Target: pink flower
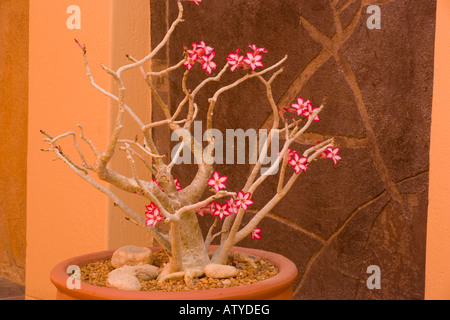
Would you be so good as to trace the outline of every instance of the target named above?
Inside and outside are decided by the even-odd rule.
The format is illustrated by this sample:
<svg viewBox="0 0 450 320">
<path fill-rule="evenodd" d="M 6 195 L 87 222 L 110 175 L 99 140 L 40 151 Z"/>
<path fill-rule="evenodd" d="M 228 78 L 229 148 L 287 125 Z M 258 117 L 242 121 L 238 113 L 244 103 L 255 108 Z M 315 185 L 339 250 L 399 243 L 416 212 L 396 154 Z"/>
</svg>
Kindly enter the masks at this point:
<svg viewBox="0 0 450 320">
<path fill-rule="evenodd" d="M 288 163 L 291 160 L 293 155 L 299 153 L 295 150 L 292 150 L 288 148 L 287 150 L 288 152 L 287 151 Z M 277 153 L 277 156 L 279 156 L 281 152 L 281 151 Z"/>
<path fill-rule="evenodd" d="M 206 70 L 210 75 L 212 71 L 212 69 L 216 69 L 217 66 L 216 63 L 211 60 L 215 57 L 215 53 L 213 52 L 208 56 L 203 56 L 202 59 L 203 57 L 202 69 Z"/>
<path fill-rule="evenodd" d="M 185 49 L 188 53 L 190 55 L 197 54 L 197 48 L 198 44 L 196 43 L 192 43 L 191 46 L 192 44 L 192 49 Z"/>
<path fill-rule="evenodd" d="M 247 210 L 249 206 L 253 204 L 253 201 L 249 199 L 251 197 L 251 193 L 244 193 L 243 191 L 239 191 L 237 196 L 238 198 L 236 202 L 236 205 L 245 210 Z"/>
<path fill-rule="evenodd" d="M 212 178 L 208 180 L 207 184 L 212 187 L 217 192 L 222 189 L 226 188 L 225 184 L 223 184 L 227 181 L 227 177 L 225 176 L 220 177 L 219 173 L 216 171 L 214 173 Z"/>
<path fill-rule="evenodd" d="M 214 215 L 215 207 L 215 202 L 211 202 L 210 204 L 197 210 L 197 214 L 203 217 L 205 213 L 211 213 L 211 215 Z"/>
<path fill-rule="evenodd" d="M 235 202 L 233 197 L 230 197 L 228 201 L 227 202 L 228 208 L 228 212 L 231 214 L 238 214 L 239 207 Z"/>
<path fill-rule="evenodd" d="M 198 44 L 194 42 L 190 45 L 192 45 L 192 49 L 187 49 L 185 46 L 185 50 L 188 54 L 188 58 L 184 64 L 189 71 L 198 59 L 202 58 L 202 64 L 204 69 L 211 73 L 211 70 L 216 68 L 216 64 L 211 61 L 215 55 L 214 48 L 206 45 L 204 41 L 202 41 Z"/>
<path fill-rule="evenodd" d="M 255 239 L 260 240 L 261 238 L 261 229 L 259 228 L 254 228 L 251 234 L 252 241 L 253 240 Z"/>
<path fill-rule="evenodd" d="M 200 5 L 200 2 L 201 4 L 202 0 L 191 0 L 189 1 L 196 3 L 194 4 Z"/>
<path fill-rule="evenodd" d="M 230 53 L 227 58 L 228 63 L 232 66 L 230 69 L 233 73 L 233 71 L 240 66 L 242 67 L 242 62 L 244 58 L 244 56 L 240 56 L 239 54 L 240 50 L 239 47 L 235 53 Z"/>
<path fill-rule="evenodd" d="M 156 205 L 155 203 L 151 202 L 150 205 L 146 206 L 147 212 L 152 213 L 154 213 L 152 212 L 156 209 L 160 210 L 159 209 Z"/>
<path fill-rule="evenodd" d="M 219 217 L 222 221 L 223 217 L 231 215 L 230 214 L 230 212 L 228 210 L 228 204 L 224 204 L 222 205 L 218 203 L 215 203 L 215 208 L 214 215 Z"/>
<path fill-rule="evenodd" d="M 249 65 L 252 70 L 255 70 L 257 66 L 258 67 L 263 67 L 263 63 L 261 61 L 262 57 L 261 55 L 250 52 L 248 52 L 247 55 L 247 57 L 242 61 Z"/>
<path fill-rule="evenodd" d="M 179 179 L 175 178 L 177 179 L 174 179 L 175 184 L 177 192 L 178 191 L 179 191 L 183 189 L 180 184 Z"/>
<path fill-rule="evenodd" d="M 205 207 L 203 208 L 201 208 L 196 211 L 196 213 L 200 216 L 204 217 L 205 212 L 207 212 L 210 210 Z"/>
<path fill-rule="evenodd" d="M 296 151 L 289 162 L 289 163 L 294 169 L 295 173 L 298 174 L 302 171 L 306 172 L 307 168 L 306 163 L 307 165 L 307 158 L 305 157 L 300 157 L 298 153 Z"/>
<path fill-rule="evenodd" d="M 148 219 L 147 218 L 146 225 L 149 226 L 155 226 L 157 222 L 158 222 L 164 219 L 163 218 L 160 213 L 160 209 L 152 202 L 149 206 L 146 206 L 147 211 L 148 210 L 145 214 Z"/>
<path fill-rule="evenodd" d="M 189 56 L 184 64 L 187 68 L 187 70 L 190 70 L 192 68 L 196 61 L 198 57 L 199 56 L 195 53 Z"/>
<path fill-rule="evenodd" d="M 338 155 L 337 155 L 340 150 L 338 147 L 333 149 L 330 147 L 328 147 L 327 150 L 327 158 L 329 158 L 333 160 L 335 166 L 338 163 L 336 162 L 343 159 Z"/>
<path fill-rule="evenodd" d="M 308 104 L 306 110 L 303 111 L 303 115 L 307 117 L 308 121 L 312 115 L 316 112 L 315 111 L 319 109 L 320 108 L 313 108 L 311 104 Z M 317 114 L 313 121 L 320 121 L 320 119 L 318 115 Z"/>
<path fill-rule="evenodd" d="M 297 103 L 292 103 L 291 106 L 294 109 L 298 116 L 302 115 L 303 113 L 308 111 L 308 106 L 310 106 L 312 107 L 311 101 L 309 100 L 306 101 L 302 99 L 304 98 L 298 97 L 297 99 Z"/>
<path fill-rule="evenodd" d="M 268 51 L 264 48 L 260 48 L 256 47 L 256 46 L 254 43 L 253 45 L 249 45 L 249 46 L 253 51 L 254 49 L 254 53 L 256 54 L 263 53 L 268 53 Z"/>
<path fill-rule="evenodd" d="M 204 41 L 201 41 L 200 44 L 196 44 L 198 49 L 196 49 L 199 56 L 208 55 L 209 55 L 214 52 L 214 48 L 211 47 L 206 45 Z"/>
</svg>

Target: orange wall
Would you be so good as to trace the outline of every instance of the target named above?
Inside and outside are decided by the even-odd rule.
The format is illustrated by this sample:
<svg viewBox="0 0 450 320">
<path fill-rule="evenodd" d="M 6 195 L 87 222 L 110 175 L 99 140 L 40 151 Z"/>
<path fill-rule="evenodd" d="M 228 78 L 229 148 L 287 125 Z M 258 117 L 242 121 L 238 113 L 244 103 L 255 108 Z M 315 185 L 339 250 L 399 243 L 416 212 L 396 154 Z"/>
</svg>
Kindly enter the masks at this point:
<svg viewBox="0 0 450 320">
<path fill-rule="evenodd" d="M 107 201 L 102 195 L 89 188 L 83 180 L 74 174 L 60 161 L 52 161 L 56 156 L 49 153 L 41 152 L 40 148 L 47 147 L 39 130 L 42 129 L 54 135 L 77 129 L 76 124 L 83 123 L 87 135 L 101 138 L 99 148 L 106 145 L 106 138 L 102 131 L 108 130 L 109 114 L 108 108 L 109 102 L 90 87 L 83 64 L 81 50 L 75 46 L 74 38 L 87 43 L 93 69 L 97 70 L 100 63 L 111 64 L 111 55 L 109 50 L 110 36 L 110 21 L 109 0 L 89 1 L 76 1 L 81 6 L 88 6 L 90 10 L 82 10 L 82 30 L 69 30 L 66 26 L 67 15 L 66 10 L 74 1 L 39 0 L 30 2 L 30 21 L 29 114 L 27 229 L 26 294 L 27 298 L 54 299 L 55 293 L 48 276 L 52 266 L 60 260 L 92 250 L 103 249 L 106 245 Z M 108 77 L 96 71 L 98 83 L 106 83 L 106 87 L 110 86 Z"/>
<path fill-rule="evenodd" d="M 450 172 L 449 168 L 450 160 L 450 0 L 438 0 L 435 57 L 434 89 L 432 119 L 431 136 L 429 201 L 427 229 L 426 274 L 425 299 L 450 299 Z"/>
<path fill-rule="evenodd" d="M 86 74 L 81 50 L 75 45 L 74 38 L 86 44 L 91 69 L 97 83 L 109 91 L 114 91 L 113 80 L 98 66 L 102 63 L 115 69 L 123 60 L 126 53 L 139 57 L 149 50 L 149 15 L 148 0 L 136 0 L 132 2 L 123 0 L 80 0 L 76 1 L 58 0 L 30 0 L 30 37 L 28 157 L 27 221 L 26 294 L 27 299 L 55 299 L 55 290 L 49 279 L 49 272 L 56 263 L 71 256 L 107 249 L 124 243 L 120 226 L 125 219 L 112 219 L 117 213 L 107 197 L 85 182 L 60 161 L 53 161 L 55 154 L 39 151 L 46 146 L 39 131 L 43 129 L 55 136 L 68 131 L 78 131 L 77 124 L 83 124 L 87 136 L 94 141 L 99 150 L 103 151 L 107 144 L 107 135 L 111 129 L 111 123 L 115 116 L 116 105 L 92 87 Z M 69 30 L 65 24 L 70 15 L 65 12 L 72 3 L 81 7 L 81 30 Z M 141 100 L 129 91 L 127 103 L 137 102 L 136 109 L 150 106 L 147 90 L 141 90 Z M 148 237 L 131 228 L 129 223 L 123 228 L 133 236 L 127 240 L 135 243 L 148 241 Z M 69 138 L 66 143 L 61 142 L 64 152 L 78 160 Z M 80 145 L 89 153 L 83 141 L 79 140 Z M 113 166 L 124 165 L 120 161 Z M 124 47 L 133 51 L 124 52 Z M 139 81 L 144 82 L 140 74 Z"/>
<path fill-rule="evenodd" d="M 0 133 L 2 139 L 0 146 L 0 265 L 0 276 L 21 284 L 25 283 L 26 193 L 27 134 L 28 88 L 28 4 L 28 0 L 2 0 L 0 4 Z"/>
<path fill-rule="evenodd" d="M 117 70 L 121 66 L 131 62 L 126 58 L 126 53 L 136 58 L 144 58 L 150 51 L 150 8 L 148 0 L 120 0 L 114 2 L 111 31 L 113 36 L 111 46 L 113 69 Z M 145 232 L 139 227 L 125 220 L 121 210 L 110 202 L 108 221 L 108 248 L 116 248 L 123 245 L 134 244 L 152 245 L 152 239 L 149 233 Z M 149 88 L 144 80 L 140 69 L 126 71 L 122 76 L 126 86 L 126 102 L 143 121 L 149 122 L 151 113 Z M 116 194 L 132 209 L 143 214 L 148 203 L 142 198 L 119 190 L 113 189 Z M 130 117 L 126 117 L 122 135 L 132 140 L 137 136 L 142 143 L 143 136 L 140 129 Z M 111 167 L 125 175 L 129 176 L 133 175 L 128 161 L 122 152 L 113 160 Z M 145 64 L 145 69 L 149 72 L 149 64 Z M 137 162 L 138 167 L 143 163 Z"/>
</svg>

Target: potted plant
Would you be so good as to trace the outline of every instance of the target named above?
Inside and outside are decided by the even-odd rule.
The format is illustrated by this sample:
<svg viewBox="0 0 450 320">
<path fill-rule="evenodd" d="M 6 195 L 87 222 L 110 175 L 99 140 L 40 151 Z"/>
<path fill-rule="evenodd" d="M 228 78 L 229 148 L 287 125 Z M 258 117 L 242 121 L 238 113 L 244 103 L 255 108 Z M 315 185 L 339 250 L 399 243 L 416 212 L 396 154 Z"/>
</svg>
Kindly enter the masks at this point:
<svg viewBox="0 0 450 320">
<path fill-rule="evenodd" d="M 287 193 L 300 175 L 306 172 L 312 162 L 321 159 L 331 159 L 335 164 L 341 159 L 332 139 L 317 143 L 301 153 L 292 149 L 291 144 L 315 122 L 320 120 L 319 114 L 325 106 L 325 97 L 319 107 L 314 107 L 311 101 L 298 97 L 289 107 L 281 108 L 274 103 L 271 85 L 282 72 L 287 55 L 271 66 L 264 66 L 263 57 L 269 52 L 251 43 L 245 53 L 238 49 L 229 54 L 219 71 L 214 49 L 201 41 L 180 51 L 180 62 L 160 72 L 145 72 L 143 65 L 150 60 L 166 45 L 177 26 L 183 21 L 183 3 L 178 0 L 178 14 L 161 42 L 145 57 L 139 60 L 129 56 L 130 63 L 115 70 L 102 66 L 104 70 L 114 78 L 118 86 L 118 96 L 106 91 L 96 83 L 89 69 L 86 46 L 75 40 L 82 50 L 87 73 L 94 87 L 118 103 L 117 117 L 106 150 L 100 152 L 79 125 L 80 137 L 87 145 L 95 157 L 95 163 L 88 163 L 73 131 L 54 136 L 42 130 L 50 147 L 42 150 L 53 152 L 78 175 L 94 187 L 108 196 L 123 212 L 128 220 L 146 229 L 164 252 L 170 257 L 164 268 L 158 272 L 158 281 L 162 282 L 181 277 L 188 283 L 204 275 L 207 265 L 226 266 L 231 253 L 238 251 L 250 256 L 272 260 L 280 273 L 271 279 L 238 289 L 244 296 L 237 296 L 232 287 L 223 289 L 225 293 L 194 293 L 196 298 L 292 298 L 292 284 L 298 272 L 294 264 L 278 254 L 235 247 L 245 238 L 260 239 L 262 232 L 258 224 Z M 221 141 L 217 138 L 214 115 L 216 104 L 222 94 L 230 90 L 238 90 L 241 84 L 251 79 L 259 81 L 265 86 L 268 102 L 273 112 L 273 125 L 249 159 L 254 160 L 251 172 L 240 190 L 227 190 L 227 178 L 214 169 Z M 110 258 L 114 252 L 106 251 L 63 261 L 52 272 L 51 279 L 57 288 L 59 298 L 95 299 L 155 299 L 168 299 L 187 298 L 186 293 L 171 296 L 164 293 L 133 292 L 109 288 L 98 288 L 83 283 L 81 290 L 69 290 L 66 284 L 69 276 L 66 272 L 69 265 L 83 265 L 99 259 Z M 156 101 L 166 117 L 145 124 L 125 102 L 126 88 L 121 75 L 131 69 L 140 69 Z M 152 77 L 164 75 L 180 68 L 186 68 L 181 80 L 184 96 L 173 113 L 159 95 L 152 81 Z M 252 195 L 269 177 L 278 176 L 277 192 L 263 204 L 259 204 L 260 210 L 244 224 L 245 213 L 253 204 Z M 120 189 L 145 198 L 150 203 L 146 207 L 145 218 L 128 207 L 118 196 L 95 180 L 92 173 L 102 180 Z M 170 158 L 159 153 L 151 130 L 159 126 L 167 126 L 180 139 Z M 177 178 L 172 175 L 172 169 L 181 163 L 186 154 L 192 154 L 195 160 L 196 174 L 190 185 L 182 187 Z M 220 82 L 224 73 L 233 73 L 236 79 L 219 87 L 205 105 L 198 101 L 198 94 L 210 82 Z M 144 143 L 122 137 L 125 114 L 129 114 L 142 130 Z M 133 175 L 128 177 L 107 167 L 118 152 L 125 152 Z M 202 142 L 192 130 L 200 108 L 207 108 L 206 130 Z M 63 151 L 59 140 L 71 137 L 81 159 L 80 164 Z M 194 87 L 188 87 L 187 81 L 192 69 L 199 67 L 207 74 L 205 79 Z M 206 235 L 202 234 L 198 219 L 210 213 L 215 219 Z M 136 161 L 141 161 L 149 171 L 144 174 L 138 172 Z M 273 284 L 276 291 L 268 296 L 261 295 Z M 169 232 L 165 233 L 157 228 L 158 224 L 167 224 Z M 220 238 L 220 244 L 215 246 L 210 245 L 216 238 Z M 188 0 L 200 6 L 202 0 Z M 149 180 L 142 179 L 150 174 L 153 178 Z M 96 290 L 105 290 L 104 296 Z M 184 111 L 187 117 L 180 119 Z M 88 295 L 82 295 L 83 287 Z"/>
</svg>

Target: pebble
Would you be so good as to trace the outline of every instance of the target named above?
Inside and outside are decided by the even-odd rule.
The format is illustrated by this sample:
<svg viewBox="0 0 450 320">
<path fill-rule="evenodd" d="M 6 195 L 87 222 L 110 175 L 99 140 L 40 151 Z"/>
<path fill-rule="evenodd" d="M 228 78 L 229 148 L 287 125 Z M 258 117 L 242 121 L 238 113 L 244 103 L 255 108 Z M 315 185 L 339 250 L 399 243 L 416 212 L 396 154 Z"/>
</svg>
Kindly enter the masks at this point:
<svg viewBox="0 0 450 320">
<path fill-rule="evenodd" d="M 222 280 L 222 285 L 223 283 L 224 287 L 229 287 L 232 283 L 230 279 L 224 279 L 226 280 Z"/>
<path fill-rule="evenodd" d="M 159 270 L 156 266 L 148 265 L 142 265 L 130 266 L 126 265 L 116 269 L 110 272 L 107 279 L 106 286 L 123 290 L 141 290 L 141 285 L 139 280 L 150 280 L 154 279 L 158 276 Z"/>
<path fill-rule="evenodd" d="M 205 275 L 211 278 L 218 279 L 235 277 L 238 273 L 238 270 L 233 266 L 218 264 L 207 264 L 204 269 Z"/>
<path fill-rule="evenodd" d="M 146 281 L 140 280 L 141 287 L 141 291 L 160 291 L 164 292 L 177 290 L 176 288 L 180 286 L 182 291 L 191 290 L 204 290 L 211 289 L 213 286 L 217 288 L 226 287 L 234 287 L 248 284 L 256 282 L 258 278 L 265 279 L 275 276 L 278 272 L 277 268 L 267 261 L 263 259 L 257 262 L 257 268 L 253 268 L 249 263 L 236 263 L 236 261 L 230 261 L 229 265 L 235 265 L 239 271 L 240 275 L 227 279 L 215 279 L 207 277 L 202 277 L 197 279 L 193 279 L 193 286 L 189 287 L 185 286 L 183 277 L 169 280 L 159 284 L 157 279 Z M 108 275 L 113 269 L 109 259 L 93 262 L 81 268 L 81 278 L 84 283 L 105 287 Z M 168 255 L 162 250 L 153 252 L 153 264 L 159 268 L 164 268 L 164 264 L 168 262 Z M 227 280 L 230 280 L 230 285 Z"/>
<path fill-rule="evenodd" d="M 122 271 L 121 268 L 118 268 L 109 273 L 106 285 L 108 287 L 124 290 L 135 290 L 137 291 L 141 290 L 141 285 L 137 277 L 136 276 Z"/>
<path fill-rule="evenodd" d="M 113 254 L 111 259 L 111 263 L 114 268 L 119 268 L 126 265 L 137 265 L 152 264 L 152 252 L 149 248 L 138 246 L 132 245 L 128 245 L 118 248 Z"/>
</svg>

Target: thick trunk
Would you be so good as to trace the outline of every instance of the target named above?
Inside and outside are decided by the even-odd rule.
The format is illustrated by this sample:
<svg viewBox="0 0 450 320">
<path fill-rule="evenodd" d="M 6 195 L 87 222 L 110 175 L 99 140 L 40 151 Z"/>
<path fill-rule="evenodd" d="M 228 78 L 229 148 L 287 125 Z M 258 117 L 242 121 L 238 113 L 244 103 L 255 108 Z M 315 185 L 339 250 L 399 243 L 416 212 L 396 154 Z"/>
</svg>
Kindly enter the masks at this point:
<svg viewBox="0 0 450 320">
<path fill-rule="evenodd" d="M 187 212 L 182 215 L 179 226 L 180 236 L 180 248 L 182 259 L 182 266 L 183 270 L 190 269 L 197 269 L 202 270 L 210 261 L 207 248 L 205 248 L 205 244 L 201 230 L 195 212 Z"/>
</svg>

